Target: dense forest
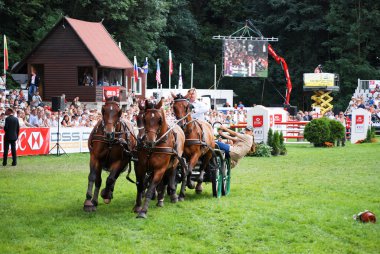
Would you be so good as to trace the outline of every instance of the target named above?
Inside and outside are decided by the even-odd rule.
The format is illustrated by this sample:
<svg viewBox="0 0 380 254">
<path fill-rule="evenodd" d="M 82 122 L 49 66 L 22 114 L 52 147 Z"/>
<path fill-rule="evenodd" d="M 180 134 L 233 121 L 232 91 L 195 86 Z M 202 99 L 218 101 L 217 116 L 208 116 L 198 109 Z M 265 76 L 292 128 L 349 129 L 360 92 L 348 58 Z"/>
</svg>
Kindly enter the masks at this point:
<svg viewBox="0 0 380 254">
<path fill-rule="evenodd" d="M 160 58 L 164 64 L 168 62 L 168 50 L 172 49 L 175 68 L 172 84 L 178 84 L 178 65 L 182 62 L 184 85 L 185 89 L 190 86 L 190 64 L 194 62 L 194 85 L 198 88 L 211 88 L 214 82 L 214 63 L 220 71 L 222 64 L 222 41 L 212 39 L 213 35 L 230 35 L 244 26 L 247 19 L 251 20 L 265 37 L 277 37 L 280 41 L 271 43 L 277 54 L 285 58 L 288 64 L 293 86 L 290 103 L 302 109 L 309 109 L 311 94 L 303 92 L 303 73 L 312 72 L 318 64 L 323 64 L 325 72 L 339 73 L 341 90 L 333 96 L 335 109 L 344 109 L 357 85 L 357 79 L 380 79 L 380 55 L 376 52 L 380 47 L 380 0 L 307 0 L 303 1 L 289 0 L 268 0 L 264 1 L 240 0 L 200 0 L 196 1 L 180 0 L 43 0 L 0 0 L 0 32 L 7 35 L 11 66 L 22 59 L 47 33 L 62 16 L 97 22 L 101 21 L 117 42 L 121 42 L 123 51 L 131 60 L 136 54 L 141 65 L 145 56 L 149 58 L 150 67 L 148 87 L 155 87 L 155 59 Z M 259 104 L 270 105 L 283 103 L 285 92 L 285 76 L 281 68 L 274 60 L 270 58 L 268 78 L 229 78 L 218 75 L 218 89 L 233 89 L 238 96 L 235 100 L 242 100 L 246 105 Z M 168 65 L 162 64 L 161 68 L 163 84 L 167 84 Z"/>
</svg>

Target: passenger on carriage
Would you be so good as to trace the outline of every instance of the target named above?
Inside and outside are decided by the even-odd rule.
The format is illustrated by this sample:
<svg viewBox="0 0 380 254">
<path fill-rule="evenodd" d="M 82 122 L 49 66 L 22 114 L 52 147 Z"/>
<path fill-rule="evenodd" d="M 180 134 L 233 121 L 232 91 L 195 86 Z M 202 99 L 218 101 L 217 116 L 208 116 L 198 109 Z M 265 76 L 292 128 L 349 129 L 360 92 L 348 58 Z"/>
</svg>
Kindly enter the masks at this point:
<svg viewBox="0 0 380 254">
<path fill-rule="evenodd" d="M 195 88 L 190 88 L 192 89 L 189 89 L 186 97 L 188 98 L 190 103 L 193 107 L 193 111 L 192 115 L 191 115 L 193 119 L 204 120 L 205 120 L 205 112 L 206 114 L 209 110 L 209 108 L 205 103 L 198 100 L 197 99 L 197 92 Z"/>
<path fill-rule="evenodd" d="M 231 168 L 235 167 L 240 159 L 244 157 L 251 149 L 254 140 L 253 135 L 253 127 L 249 125 L 244 129 L 244 133 L 240 133 L 233 131 L 222 125 L 221 125 L 218 132 L 220 136 L 228 140 L 232 140 L 234 144 L 227 144 L 221 141 L 221 140 L 216 142 L 221 150 L 223 150 L 226 152 L 226 156 L 229 156 L 231 160 Z M 224 134 L 223 131 L 228 132 L 229 135 Z"/>
</svg>

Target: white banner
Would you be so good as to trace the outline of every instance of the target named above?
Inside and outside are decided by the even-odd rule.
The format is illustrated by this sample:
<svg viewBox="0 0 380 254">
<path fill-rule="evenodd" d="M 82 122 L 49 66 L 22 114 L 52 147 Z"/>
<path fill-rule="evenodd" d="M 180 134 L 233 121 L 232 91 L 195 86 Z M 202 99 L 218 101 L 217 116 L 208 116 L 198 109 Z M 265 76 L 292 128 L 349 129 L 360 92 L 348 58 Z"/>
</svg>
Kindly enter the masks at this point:
<svg viewBox="0 0 380 254">
<path fill-rule="evenodd" d="M 66 153 L 89 152 L 88 146 L 87 142 L 90 134 L 93 128 L 85 127 L 74 127 L 66 128 L 60 127 L 59 132 L 59 144 Z M 53 148 L 57 143 L 57 134 L 58 128 L 50 128 L 50 146 L 49 150 Z M 53 154 L 57 151 L 54 149 L 49 153 Z"/>
</svg>

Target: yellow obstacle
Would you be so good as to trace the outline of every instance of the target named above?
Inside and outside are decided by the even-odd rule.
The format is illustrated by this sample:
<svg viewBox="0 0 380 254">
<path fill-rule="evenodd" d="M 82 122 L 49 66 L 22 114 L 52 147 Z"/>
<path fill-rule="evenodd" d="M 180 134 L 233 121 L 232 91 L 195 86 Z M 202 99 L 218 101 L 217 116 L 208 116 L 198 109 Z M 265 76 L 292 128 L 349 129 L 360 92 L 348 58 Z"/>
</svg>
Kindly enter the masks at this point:
<svg viewBox="0 0 380 254">
<path fill-rule="evenodd" d="M 331 110 L 332 110 L 333 106 L 330 102 L 333 100 L 333 96 L 332 98 L 330 95 L 332 91 L 324 91 L 318 90 L 320 91 L 314 91 L 314 95 L 310 98 L 314 101 L 315 101 L 312 105 L 312 107 L 320 107 L 321 114 L 323 115 L 327 112 Z"/>
</svg>

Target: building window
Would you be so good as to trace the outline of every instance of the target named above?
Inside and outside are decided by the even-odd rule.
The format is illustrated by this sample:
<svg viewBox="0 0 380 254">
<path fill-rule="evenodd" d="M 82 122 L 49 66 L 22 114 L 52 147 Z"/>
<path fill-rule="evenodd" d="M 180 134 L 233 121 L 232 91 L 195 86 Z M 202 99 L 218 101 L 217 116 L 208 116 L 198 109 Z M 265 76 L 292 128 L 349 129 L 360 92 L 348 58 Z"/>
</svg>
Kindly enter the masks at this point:
<svg viewBox="0 0 380 254">
<path fill-rule="evenodd" d="M 142 93 L 142 79 L 140 78 L 138 78 L 138 81 L 135 85 L 134 78 L 133 76 L 131 79 L 132 91 L 134 91 L 136 95 L 141 95 Z"/>
<path fill-rule="evenodd" d="M 121 86 L 122 84 L 122 70 L 118 69 L 103 69 L 99 68 L 98 73 L 98 85 L 101 86 Z"/>
<path fill-rule="evenodd" d="M 78 67 L 78 85 L 81 86 L 92 86 L 94 85 L 93 76 L 93 68 L 90 66 L 84 66 L 82 67 Z"/>
</svg>

